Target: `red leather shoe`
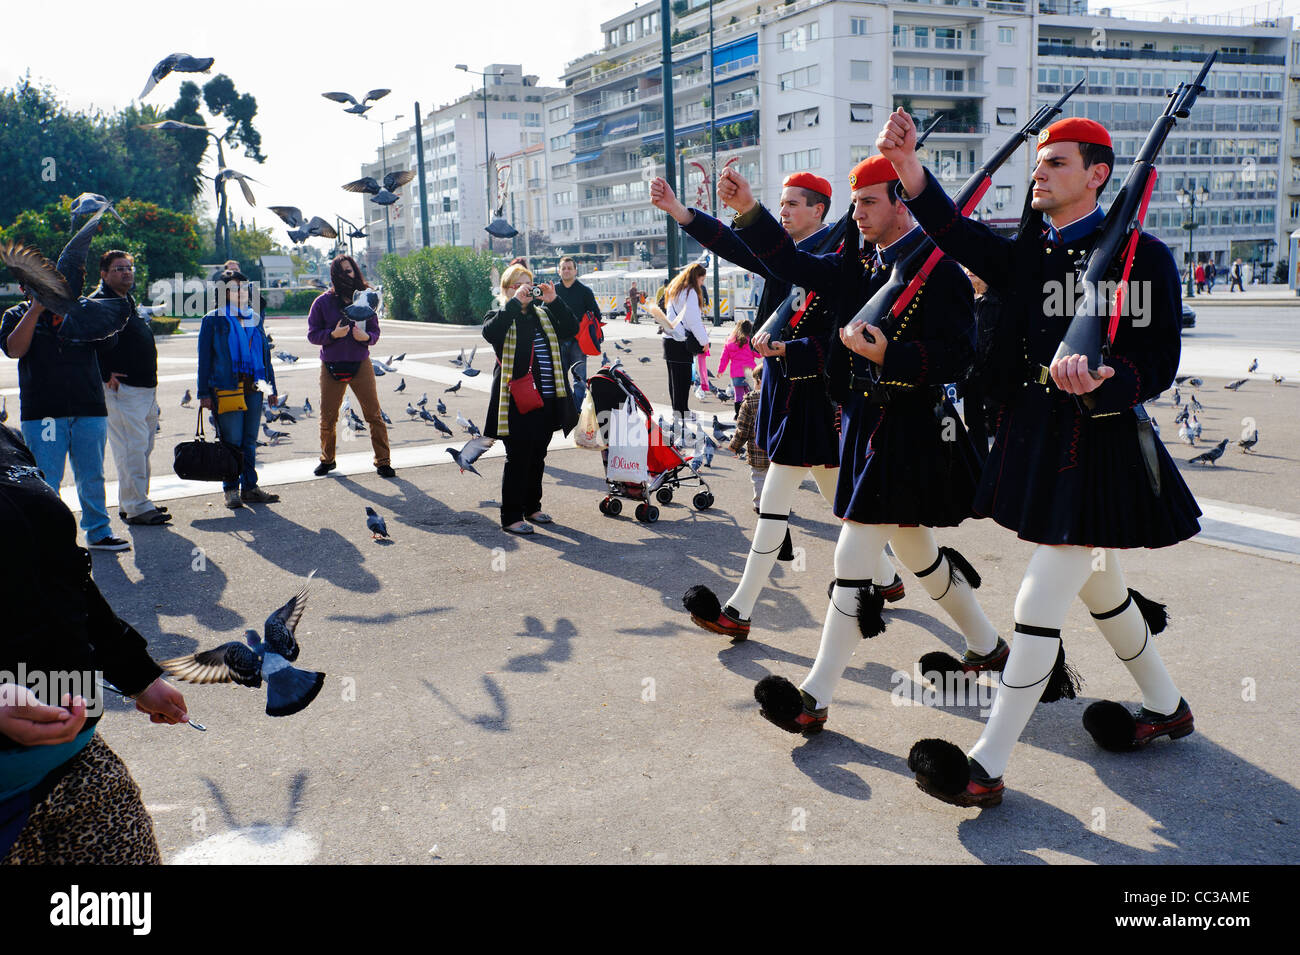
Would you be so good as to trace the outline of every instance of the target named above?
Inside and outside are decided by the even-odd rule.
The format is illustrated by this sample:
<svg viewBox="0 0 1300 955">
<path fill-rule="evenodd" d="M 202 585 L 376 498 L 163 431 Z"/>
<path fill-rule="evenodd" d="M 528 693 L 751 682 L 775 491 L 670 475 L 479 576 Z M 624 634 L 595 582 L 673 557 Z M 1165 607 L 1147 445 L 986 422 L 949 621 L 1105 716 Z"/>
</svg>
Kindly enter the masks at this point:
<svg viewBox="0 0 1300 955">
<path fill-rule="evenodd" d="M 736 641 L 746 640 L 750 631 L 750 620 L 742 618 L 729 606 L 725 606 L 716 618 L 708 619 L 692 614 L 691 619 L 700 627 L 711 632 L 727 636 Z"/>
<path fill-rule="evenodd" d="M 896 574 L 892 583 L 888 586 L 881 589 L 881 593 L 886 601 L 891 603 L 896 602 L 904 598 L 905 594 L 904 584 L 900 576 Z"/>
</svg>

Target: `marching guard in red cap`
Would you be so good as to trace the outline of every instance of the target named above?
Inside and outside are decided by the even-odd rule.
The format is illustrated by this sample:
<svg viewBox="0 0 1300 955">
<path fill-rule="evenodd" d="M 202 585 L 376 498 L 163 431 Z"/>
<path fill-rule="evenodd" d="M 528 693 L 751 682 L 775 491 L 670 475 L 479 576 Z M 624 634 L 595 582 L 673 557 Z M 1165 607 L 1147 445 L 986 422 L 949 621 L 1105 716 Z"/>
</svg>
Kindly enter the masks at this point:
<svg viewBox="0 0 1300 955">
<path fill-rule="evenodd" d="M 975 510 L 1036 544 L 1015 604 L 1015 636 L 988 724 L 968 756 L 944 740 L 921 740 L 908 757 L 920 789 L 948 803 L 984 807 L 1001 803 L 1009 755 L 1038 702 L 1075 696 L 1078 676 L 1066 667 L 1060 629 L 1076 594 L 1142 692 L 1142 706 L 1134 713 L 1109 700 L 1091 704 L 1083 722 L 1098 744 L 1111 751 L 1135 750 L 1162 736 L 1180 738 L 1193 732 L 1193 718 L 1151 640 L 1167 623 L 1164 607 L 1127 588 L 1118 555 L 1119 549 L 1168 547 L 1198 533 L 1200 510 L 1161 442 L 1152 439 L 1142 405 L 1170 387 L 1180 356 L 1180 276 L 1169 250 L 1151 234 L 1139 233 L 1127 290 L 1134 314 L 1121 316 L 1105 362 L 1094 376 L 1084 355 L 1054 357 L 1075 311 L 1075 265 L 1100 236 L 1104 215 L 1097 201 L 1115 164 L 1110 136 L 1101 124 L 1082 118 L 1062 119 L 1039 132 L 1031 196 L 1018 238 L 1008 239 L 961 215 L 913 150 L 917 128 L 901 108 L 890 117 L 876 143 L 900 176 L 910 209 L 937 245 L 986 281 L 1007 303 L 992 345 L 1005 382 L 996 434 L 975 501 Z"/>
<path fill-rule="evenodd" d="M 896 195 L 897 178 L 887 160 L 875 156 L 858 165 L 850 176 L 854 224 L 841 251 L 818 255 L 799 250 L 734 172 L 720 184 L 719 196 L 736 211 L 736 233 L 770 272 L 798 285 L 818 289 L 835 298 L 839 333 L 829 358 L 832 389 L 843 403 L 840 467 L 834 510 L 843 523 L 834 556 L 835 575 L 815 666 L 799 688 L 781 676 L 766 676 L 754 689 L 763 717 L 791 733 L 812 734 L 824 727 L 832 694 L 860 639 L 883 633 L 883 594 L 873 573 L 885 541 L 965 636 L 968 651 L 959 665 L 968 672 L 999 669 L 1009 650 L 974 598 L 981 578 L 957 550 L 936 545 L 932 528 L 954 526 L 969 517 L 980 463 L 943 386 L 964 376 L 974 350 L 973 290 L 956 262 L 941 257 L 898 314 L 881 320 L 880 326 L 847 322 L 890 281 L 895 268 L 908 280 L 920 271 L 916 250 L 925 237 Z M 858 251 L 858 233 L 876 246 L 865 264 Z"/>
<path fill-rule="evenodd" d="M 770 464 L 762 492 L 754 536 L 741 580 L 724 605 L 707 586 L 694 585 L 682 600 L 696 625 L 739 641 L 748 638 L 754 606 L 778 559 L 793 559 L 788 522 L 795 491 L 809 473 L 828 502 L 833 505 L 839 465 L 838 405 L 826 393 L 823 374 L 837 325 L 826 295 L 805 295 L 804 306 L 775 337 L 761 330 L 752 340 L 765 361 L 755 433 L 756 443 L 767 453 Z M 679 202 L 663 179 L 651 183 L 651 201 L 681 224 L 688 235 L 723 258 L 765 278 L 756 323 L 761 327 L 790 294 L 791 284 L 776 275 L 722 222 L 698 209 L 688 209 Z M 808 172 L 796 172 L 785 179 L 780 201 L 782 226 L 800 250 L 819 248 L 831 231 L 824 224 L 832 190 L 829 181 Z M 904 597 L 904 585 L 882 548 L 870 572 L 886 600 L 896 601 Z"/>
</svg>

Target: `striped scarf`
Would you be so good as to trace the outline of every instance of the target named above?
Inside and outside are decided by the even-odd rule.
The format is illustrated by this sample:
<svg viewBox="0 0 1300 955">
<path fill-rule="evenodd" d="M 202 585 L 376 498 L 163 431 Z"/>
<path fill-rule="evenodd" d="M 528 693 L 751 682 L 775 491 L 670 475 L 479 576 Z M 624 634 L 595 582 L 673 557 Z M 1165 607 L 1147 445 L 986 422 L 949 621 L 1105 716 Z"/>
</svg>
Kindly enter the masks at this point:
<svg viewBox="0 0 1300 955">
<path fill-rule="evenodd" d="M 503 438 L 508 436 L 508 414 L 510 402 L 510 396 L 508 384 L 513 374 L 517 341 L 517 324 L 512 324 L 508 330 L 502 350 L 501 363 L 502 374 L 498 398 L 498 412 L 497 429 L 498 437 Z M 534 304 L 533 308 L 551 351 L 553 367 L 562 366 L 558 359 L 558 339 L 545 309 L 539 304 Z M 560 373 L 554 375 L 556 395 L 557 399 L 568 397 L 562 368 Z"/>
</svg>

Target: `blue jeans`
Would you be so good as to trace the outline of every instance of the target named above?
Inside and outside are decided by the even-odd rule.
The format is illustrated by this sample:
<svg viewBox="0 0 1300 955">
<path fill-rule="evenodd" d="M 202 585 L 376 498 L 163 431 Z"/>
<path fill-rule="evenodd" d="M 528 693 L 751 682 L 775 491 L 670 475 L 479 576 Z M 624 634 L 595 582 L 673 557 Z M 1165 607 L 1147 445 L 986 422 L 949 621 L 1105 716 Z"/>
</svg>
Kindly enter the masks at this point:
<svg viewBox="0 0 1300 955">
<path fill-rule="evenodd" d="M 50 418 L 20 422 L 22 434 L 48 484 L 57 492 L 63 478 L 66 460 L 70 455 L 81 512 L 80 524 L 89 543 L 110 536 L 111 529 L 105 502 L 104 457 L 107 438 L 107 418 L 103 416 Z"/>
<path fill-rule="evenodd" d="M 243 470 L 238 481 L 229 483 L 223 482 L 223 489 L 227 491 L 239 488 L 248 492 L 257 486 L 257 474 L 255 468 L 256 447 L 262 415 L 263 397 L 261 391 L 255 391 L 246 398 L 247 410 L 229 412 L 216 416 L 218 431 L 222 440 L 241 449 L 243 456 Z"/>
<path fill-rule="evenodd" d="M 566 381 L 570 386 L 575 404 L 580 411 L 586 392 L 586 373 L 587 356 L 581 349 L 576 340 L 570 339 L 561 344 L 561 360 L 565 366 L 564 373 Z M 576 365 L 578 380 L 568 371 Z"/>
</svg>

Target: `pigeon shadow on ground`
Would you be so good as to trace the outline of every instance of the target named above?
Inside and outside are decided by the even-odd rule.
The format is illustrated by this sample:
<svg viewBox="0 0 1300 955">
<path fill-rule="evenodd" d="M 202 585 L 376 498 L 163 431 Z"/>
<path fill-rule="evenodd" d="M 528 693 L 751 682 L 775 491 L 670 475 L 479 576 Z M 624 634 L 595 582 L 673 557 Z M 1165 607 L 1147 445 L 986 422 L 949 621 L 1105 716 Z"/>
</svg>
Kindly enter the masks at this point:
<svg viewBox="0 0 1300 955">
<path fill-rule="evenodd" d="M 325 619 L 333 621 L 383 626 L 392 624 L 415 617 L 451 612 L 457 609 L 450 607 L 430 607 L 421 609 L 410 610 L 400 613 L 388 612 L 377 615 L 349 615 L 343 614 L 327 615 Z"/>
<path fill-rule="evenodd" d="M 359 593 L 377 593 L 381 588 L 380 580 L 363 567 L 363 554 L 356 545 L 331 527 L 313 531 L 278 514 L 272 506 L 259 506 L 253 514 L 247 506 L 235 511 L 229 516 L 196 521 L 191 525 L 197 529 L 212 532 L 243 532 L 245 545 L 260 557 L 291 575 L 304 578 L 314 569 L 318 576 L 341 588 Z M 368 536 L 363 515 L 357 523 Z"/>
<path fill-rule="evenodd" d="M 421 681 L 432 696 L 449 709 L 456 718 L 467 725 L 475 726 L 493 732 L 508 732 L 510 728 L 509 723 L 510 706 L 504 692 L 490 675 L 483 675 L 482 680 L 485 691 L 495 707 L 495 713 L 484 713 L 476 715 L 467 714 L 443 694 L 440 690 L 427 680 Z"/>
<path fill-rule="evenodd" d="M 204 776 L 200 779 L 207 788 L 217 806 L 218 811 L 229 829 L 281 826 L 286 829 L 292 828 L 302 808 L 309 773 L 299 770 L 288 783 L 288 801 L 283 822 L 277 823 L 267 819 L 261 819 L 241 824 L 220 786 L 211 778 Z"/>
<path fill-rule="evenodd" d="M 577 634 L 577 629 L 569 619 L 561 617 L 556 620 L 554 631 L 548 632 L 540 619 L 527 615 L 524 619 L 525 630 L 521 633 L 517 632 L 515 636 L 549 641 L 550 645 L 544 652 L 518 655 L 510 659 L 505 665 L 504 669 L 511 672 L 532 673 L 541 673 L 548 672 L 550 663 L 566 663 L 572 658 L 572 640 Z"/>
</svg>

